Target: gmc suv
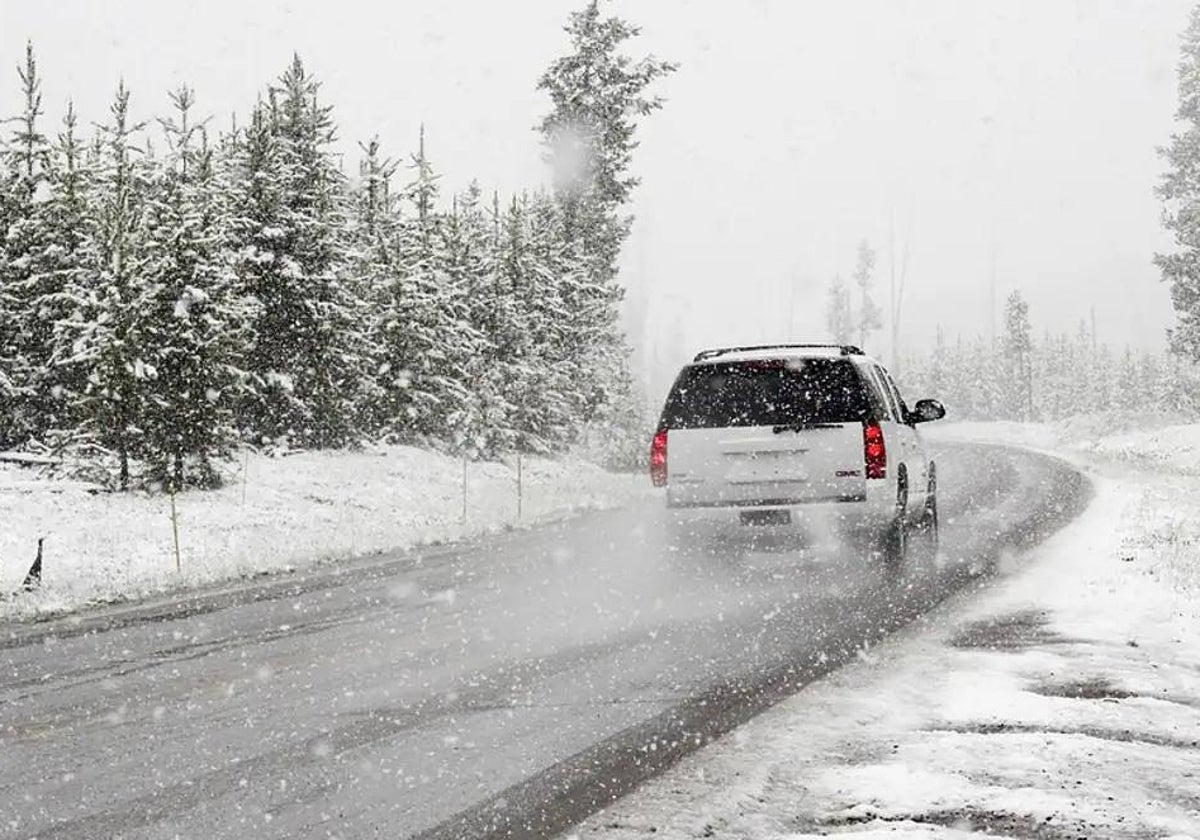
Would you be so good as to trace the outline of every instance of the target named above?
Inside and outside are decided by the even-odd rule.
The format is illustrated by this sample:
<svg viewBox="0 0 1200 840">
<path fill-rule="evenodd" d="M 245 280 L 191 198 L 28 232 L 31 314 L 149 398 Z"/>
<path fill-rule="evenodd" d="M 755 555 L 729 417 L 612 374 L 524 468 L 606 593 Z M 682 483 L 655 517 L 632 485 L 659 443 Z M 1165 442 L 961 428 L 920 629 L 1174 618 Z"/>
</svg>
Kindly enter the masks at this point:
<svg viewBox="0 0 1200 840">
<path fill-rule="evenodd" d="M 918 424 L 942 418 L 946 411 L 936 400 L 921 400 L 910 410 L 889 375 L 880 364 L 852 346 L 791 344 L 704 350 L 682 370 L 669 393 L 650 451 L 652 483 L 664 488 L 673 540 L 688 545 L 720 535 L 753 535 L 780 532 L 868 539 L 874 549 L 893 564 L 906 558 L 910 529 L 923 528 L 935 551 L 938 524 L 936 470 L 918 431 Z"/>
</svg>

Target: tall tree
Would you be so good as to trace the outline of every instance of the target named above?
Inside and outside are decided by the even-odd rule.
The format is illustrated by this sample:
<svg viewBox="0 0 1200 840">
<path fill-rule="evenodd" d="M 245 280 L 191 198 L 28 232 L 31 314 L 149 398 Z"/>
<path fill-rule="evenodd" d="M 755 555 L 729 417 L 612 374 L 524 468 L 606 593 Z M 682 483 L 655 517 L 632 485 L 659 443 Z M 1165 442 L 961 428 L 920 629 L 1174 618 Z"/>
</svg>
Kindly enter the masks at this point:
<svg viewBox="0 0 1200 840">
<path fill-rule="evenodd" d="M 622 296 L 617 283 L 618 257 L 633 220 L 623 210 L 639 180 L 630 171 L 638 121 L 662 107 L 664 100 L 647 92 L 651 85 L 676 69 L 676 64 L 649 56 L 635 60 L 622 52 L 626 42 L 640 34 L 639 28 L 618 17 L 601 17 L 598 0 L 590 0 L 581 11 L 572 13 L 565 28 L 570 40 L 570 51 L 550 64 L 537 85 L 550 96 L 552 108 L 539 125 L 547 160 L 552 169 L 555 197 L 560 207 L 563 237 L 586 264 L 586 276 L 595 291 L 584 296 L 590 304 L 605 300 L 615 315 L 601 319 L 614 325 L 612 340 L 623 346 L 616 358 L 627 359 L 616 318 Z M 596 385 L 595 398 L 617 397 L 634 384 L 624 361 L 611 368 L 612 382 Z M 630 398 L 629 404 L 636 407 L 642 401 Z"/>
<path fill-rule="evenodd" d="M 50 159 L 50 143 L 40 129 L 41 105 L 41 83 L 32 44 L 27 42 L 24 64 L 18 68 L 24 103 L 22 113 L 12 121 L 17 125 L 2 154 L 5 177 L 0 182 L 0 217 L 3 221 L 3 234 L 0 238 L 0 380 L 0 390 L 10 394 L 0 412 L 0 446 L 18 444 L 31 437 L 40 437 L 48 422 L 50 395 L 35 381 L 46 366 L 50 322 L 40 315 L 37 304 L 43 290 L 39 281 L 39 260 L 49 244 L 42 207 Z"/>
<path fill-rule="evenodd" d="M 1172 301 L 1177 317 L 1177 325 L 1169 332 L 1170 344 L 1173 350 L 1192 360 L 1200 360 L 1200 6 L 1192 11 L 1189 24 L 1182 36 L 1181 55 L 1178 67 L 1178 108 L 1175 117 L 1182 127 L 1159 152 L 1168 166 L 1156 190 L 1164 205 L 1163 224 L 1173 237 L 1176 247 L 1175 252 L 1156 255 L 1155 260 L 1163 279 L 1170 284 Z"/>
<path fill-rule="evenodd" d="M 1014 290 L 1005 302 L 1005 330 L 1002 337 L 1004 404 L 1009 417 L 1026 420 L 1033 419 L 1033 361 L 1032 354 L 1033 348 L 1028 305 L 1019 291 Z"/>
<path fill-rule="evenodd" d="M 138 327 L 147 289 L 144 279 L 145 251 L 139 238 L 144 217 L 147 173 L 142 142 L 143 124 L 129 120 L 129 93 L 122 81 L 110 107 L 110 120 L 100 128 L 89 166 L 95 188 L 86 225 L 89 239 L 95 243 L 94 260 L 76 273 L 70 295 L 78 304 L 70 320 L 62 326 L 59 339 L 71 352 L 60 354 L 58 362 L 70 369 L 71 377 L 85 382 L 76 406 L 81 418 L 81 431 L 90 439 L 116 456 L 119 467 L 118 482 L 121 489 L 129 488 L 131 459 L 139 453 L 143 441 L 142 416 L 144 393 L 141 381 L 151 373 L 143 360 Z"/>
<path fill-rule="evenodd" d="M 871 295 L 876 254 L 865 240 L 859 244 L 853 279 L 859 291 L 859 306 L 857 326 L 859 346 L 865 346 L 871 333 L 882 327 L 881 311 Z"/>
<path fill-rule="evenodd" d="M 41 249 L 33 254 L 31 281 L 20 328 L 27 346 L 29 404 L 35 434 L 55 449 L 68 445 L 81 423 L 81 396 L 87 391 L 87 366 L 66 363 L 74 355 L 74 342 L 79 338 L 80 311 L 89 306 L 94 292 L 91 282 L 100 275 L 101 250 L 92 210 L 98 200 L 93 189 L 95 172 L 86 159 L 86 151 L 76 133 L 77 123 L 73 107 L 70 103 L 53 146 L 47 171 L 45 200 L 37 207 L 41 225 Z"/>
<path fill-rule="evenodd" d="M 193 120 L 194 93 L 186 86 L 170 93 L 176 116 L 160 121 L 166 138 L 167 156 L 157 164 L 148 195 L 142 233 L 146 255 L 142 278 L 148 285 L 144 307 L 139 313 L 140 346 L 147 370 L 142 426 L 152 477 L 178 490 L 190 484 L 213 486 L 218 478 L 211 459 L 228 453 L 236 439 L 234 416 L 242 379 L 239 364 L 246 335 L 246 320 L 231 264 L 222 249 L 224 217 L 215 184 L 212 157 L 203 125 Z"/>
<path fill-rule="evenodd" d="M 825 315 L 827 328 L 831 340 L 838 344 L 850 344 L 854 339 L 855 326 L 850 291 L 841 275 L 836 275 L 830 284 Z"/>
<path fill-rule="evenodd" d="M 398 271 L 398 242 L 401 226 L 399 199 L 392 186 L 392 179 L 398 166 L 396 162 L 383 156 L 378 137 L 360 146 L 364 155 L 360 162 L 358 183 L 353 196 L 354 215 L 350 239 L 350 269 L 356 296 L 366 304 L 362 319 L 368 373 L 360 395 L 359 426 L 366 434 L 375 435 L 382 431 L 387 421 L 384 410 L 385 390 L 382 383 L 387 373 L 387 346 L 383 339 L 382 325 L 389 305 L 389 289 Z"/>
<path fill-rule="evenodd" d="M 335 132 L 330 108 L 319 102 L 319 85 L 297 57 L 256 110 L 240 145 L 243 157 L 233 231 L 237 271 L 244 291 L 256 304 L 247 368 L 255 384 L 242 408 L 242 423 L 258 435 L 277 443 L 310 447 L 339 446 L 355 438 L 353 414 L 365 373 L 361 313 L 351 291 L 345 234 L 348 211 L 343 178 L 332 150 Z"/>
<path fill-rule="evenodd" d="M 630 219 L 619 214 L 639 179 L 629 174 L 638 118 L 662 108 L 663 98 L 645 94 L 648 87 L 656 80 L 674 71 L 678 65 L 646 56 L 636 62 L 620 51 L 626 41 L 638 35 L 641 29 L 618 17 L 601 18 L 598 0 L 591 0 L 582 10 L 571 14 L 565 30 L 570 37 L 571 52 L 553 61 L 541 77 L 537 86 L 549 94 L 553 108 L 539 126 L 553 175 L 556 196 L 563 208 L 565 233 L 568 239 L 581 238 L 595 274 L 607 280 L 616 276 L 616 257 L 629 229 Z"/>
</svg>

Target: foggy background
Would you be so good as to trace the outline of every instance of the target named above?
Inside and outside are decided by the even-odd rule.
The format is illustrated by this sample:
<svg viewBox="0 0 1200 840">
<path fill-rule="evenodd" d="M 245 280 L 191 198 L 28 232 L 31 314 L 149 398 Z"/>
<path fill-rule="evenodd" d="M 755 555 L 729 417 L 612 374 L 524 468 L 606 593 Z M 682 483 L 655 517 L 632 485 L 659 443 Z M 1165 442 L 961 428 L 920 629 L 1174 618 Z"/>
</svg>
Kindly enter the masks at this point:
<svg viewBox="0 0 1200 840">
<path fill-rule="evenodd" d="M 983 0 L 690 2 L 615 0 L 604 7 L 644 27 L 629 49 L 680 62 L 680 70 L 655 89 L 670 101 L 643 123 L 634 166 L 644 180 L 634 199 L 635 226 L 623 259 L 629 332 L 656 403 L 678 364 L 699 346 L 743 341 L 823 339 L 827 286 L 836 272 L 850 277 L 858 241 L 865 238 L 877 249 L 875 298 L 887 312 L 893 230 L 897 273 L 908 252 L 901 348 L 927 349 L 939 324 L 949 339 L 989 333 L 994 275 L 998 304 L 1016 287 L 1029 299 L 1035 336 L 1047 329 L 1073 331 L 1094 306 L 1100 341 L 1159 351 L 1172 318 L 1168 294 L 1149 259 L 1168 245 L 1152 190 L 1163 168 L 1154 151 L 1172 132 L 1178 36 L 1186 24 L 1190 1 Z M 534 84 L 547 63 L 567 48 L 562 26 L 577 2 L 448 0 L 439 4 L 338 2 L 55 2 L 53 16 L 37 4 L 0 3 L 0 114 L 20 111 L 17 71 L 27 37 L 33 39 L 43 77 L 44 132 L 53 134 L 71 96 L 84 123 L 102 119 L 119 78 L 126 79 L 139 118 L 168 112 L 167 91 L 186 81 L 218 130 L 247 115 L 258 94 L 284 70 L 296 50 L 321 82 L 340 129 L 347 174 L 357 173 L 358 143 L 378 134 L 389 156 L 408 158 L 424 122 L 428 148 L 447 196 L 473 179 L 504 194 L 548 181 L 533 126 L 550 105 Z M 889 324 L 867 349 L 890 359 Z"/>
</svg>

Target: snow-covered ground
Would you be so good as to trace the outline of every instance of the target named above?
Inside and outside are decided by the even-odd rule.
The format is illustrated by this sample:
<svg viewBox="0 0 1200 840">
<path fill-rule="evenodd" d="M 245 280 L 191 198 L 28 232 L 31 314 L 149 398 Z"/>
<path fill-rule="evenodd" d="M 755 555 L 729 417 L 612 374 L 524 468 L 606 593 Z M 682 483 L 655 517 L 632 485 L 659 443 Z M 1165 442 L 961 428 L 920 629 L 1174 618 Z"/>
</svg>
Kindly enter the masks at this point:
<svg viewBox="0 0 1200 840">
<path fill-rule="evenodd" d="M 87 484 L 42 478 L 29 467 L 0 462 L 0 618 L 33 616 L 69 610 L 98 601 L 133 599 L 164 591 L 454 539 L 513 526 L 535 524 L 585 509 L 623 504 L 649 490 L 644 475 L 616 475 L 579 460 L 526 459 L 522 465 L 522 499 L 519 519 L 516 463 L 471 463 L 465 468 L 468 488 L 465 521 L 463 515 L 463 461 L 414 448 L 390 447 L 355 453 L 305 453 L 282 458 L 249 455 L 222 490 L 185 492 L 175 499 L 180 551 L 177 571 L 170 499 L 164 495 L 94 493 Z M 38 537 L 45 537 L 42 586 L 38 592 L 15 594 L 36 555 Z"/>
<path fill-rule="evenodd" d="M 965 424 L 945 428 L 944 437 L 1012 443 L 1059 452 L 1086 468 L 1096 485 L 1096 497 L 1086 514 L 1050 541 L 1007 564 L 1007 574 L 982 593 L 959 597 L 922 621 L 688 759 L 571 832 L 581 838 L 799 838 L 846 833 L 862 837 L 1167 838 L 1200 838 L 1200 476 L 1195 450 L 1200 425 L 1120 424 L 1093 418 L 1053 427 L 1011 424 Z"/>
</svg>

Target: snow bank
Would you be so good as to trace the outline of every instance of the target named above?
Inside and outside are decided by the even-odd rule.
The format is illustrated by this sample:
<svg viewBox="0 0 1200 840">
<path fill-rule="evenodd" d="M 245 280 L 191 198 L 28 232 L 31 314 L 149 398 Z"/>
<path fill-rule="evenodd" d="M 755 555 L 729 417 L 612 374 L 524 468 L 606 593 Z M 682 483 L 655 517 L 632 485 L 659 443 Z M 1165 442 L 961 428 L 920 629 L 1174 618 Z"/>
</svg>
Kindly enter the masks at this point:
<svg viewBox="0 0 1200 840">
<path fill-rule="evenodd" d="M 1187 475 L 1200 475 L 1200 423 L 1178 424 L 1173 416 L 1154 413 L 1110 412 L 1084 415 L 1051 424 L 1001 421 L 983 422 L 970 421 L 929 427 L 931 440 L 977 441 L 1019 446 L 1073 456 L 1075 460 L 1109 462 L 1125 462 L 1138 467 Z"/>
<path fill-rule="evenodd" d="M 519 520 L 515 462 L 468 464 L 466 520 L 463 516 L 463 461 L 405 446 L 355 453 L 315 452 L 274 459 L 251 454 L 223 490 L 180 493 L 176 500 L 181 566 L 176 570 L 170 499 L 161 495 L 96 493 L 85 484 L 41 479 L 27 467 L 0 462 L 0 594 L 0 616 L 21 617 L 73 609 L 91 602 L 137 598 L 167 590 L 460 538 L 515 525 L 530 525 L 584 509 L 624 504 L 648 491 L 645 476 L 612 474 L 578 460 L 525 459 L 522 465 L 523 498 Z M 42 590 L 13 597 L 35 556 L 38 537 L 45 537 Z"/>
</svg>

